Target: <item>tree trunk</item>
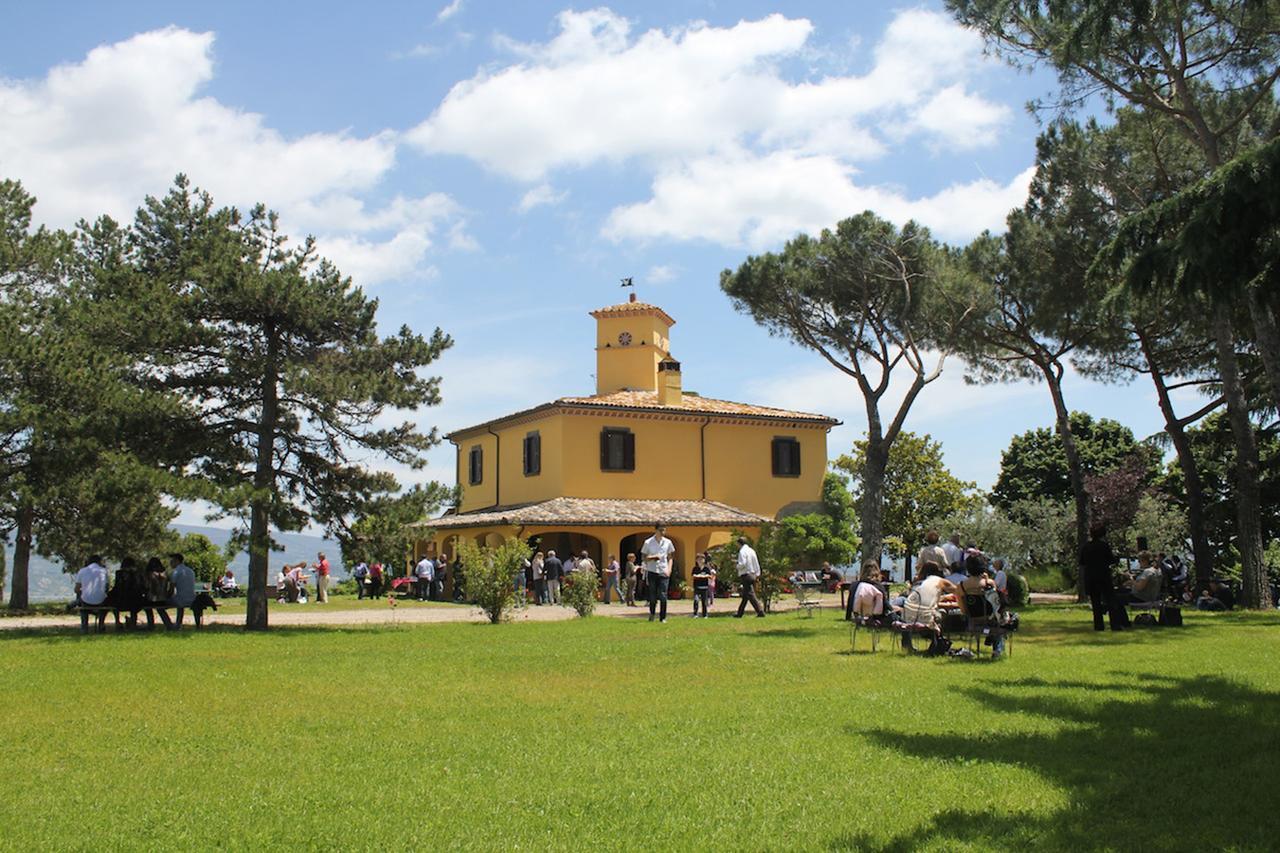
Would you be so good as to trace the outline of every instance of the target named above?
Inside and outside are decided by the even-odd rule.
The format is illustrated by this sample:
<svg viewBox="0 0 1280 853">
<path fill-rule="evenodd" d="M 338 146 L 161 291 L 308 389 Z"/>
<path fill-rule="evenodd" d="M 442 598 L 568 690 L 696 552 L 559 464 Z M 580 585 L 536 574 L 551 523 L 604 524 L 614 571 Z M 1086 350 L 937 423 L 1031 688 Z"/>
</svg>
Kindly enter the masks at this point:
<svg viewBox="0 0 1280 853">
<path fill-rule="evenodd" d="M 269 510 L 275 483 L 274 460 L 274 440 L 278 416 L 278 372 L 277 363 L 279 346 L 274 327 L 267 324 L 267 360 L 261 386 L 262 405 L 257 440 L 254 491 L 250 507 L 249 573 L 247 598 L 246 627 L 251 630 L 266 630 L 268 626 L 268 606 L 267 587 L 270 547 Z"/>
<path fill-rule="evenodd" d="M 33 534 L 34 508 L 28 503 L 24 503 L 19 508 L 17 520 L 18 524 L 16 537 L 11 591 L 9 601 L 9 608 L 13 610 L 26 610 L 29 606 L 29 566 Z"/>
<path fill-rule="evenodd" d="M 1260 515 L 1259 461 L 1253 424 L 1250 419 L 1248 406 L 1235 351 L 1235 342 L 1228 306 L 1220 304 L 1213 310 L 1213 328 L 1223 390 L 1236 448 L 1236 508 L 1242 575 L 1241 606 L 1252 609 L 1264 608 L 1268 602 L 1266 578 L 1262 564 L 1262 541 Z"/>
<path fill-rule="evenodd" d="M 1248 290 L 1248 299 L 1250 312 L 1254 327 L 1256 344 L 1268 381 L 1268 386 L 1274 406 L 1280 407 L 1280 332 L 1270 309 L 1262 300 L 1257 286 L 1250 286 Z"/>
<path fill-rule="evenodd" d="M 4 593 L 6 584 L 7 566 L 7 537 L 0 537 L 0 602 L 4 602 Z"/>
<path fill-rule="evenodd" d="M 861 551 L 863 560 L 874 560 L 879 564 L 883 549 L 883 521 L 884 481 L 888 459 L 888 448 L 877 434 L 874 438 L 869 433 L 862 474 L 862 494 L 859 508 L 861 517 Z"/>
<path fill-rule="evenodd" d="M 1056 430 L 1062 443 L 1068 466 L 1069 479 L 1075 506 L 1075 525 L 1076 537 L 1074 553 L 1078 554 L 1089 538 L 1089 497 L 1085 489 L 1081 462 L 1069 421 L 1069 414 L 1062 391 L 1060 374 L 1053 369 L 1053 364 L 1041 364 L 1041 369 L 1046 379 L 1054 405 L 1056 417 Z M 1083 572 L 1077 567 L 1077 599 L 1082 602 L 1086 600 Z"/>
<path fill-rule="evenodd" d="M 1204 509 L 1204 490 L 1197 463 L 1192 452 L 1190 441 L 1185 430 L 1185 424 L 1177 417 L 1165 383 L 1163 372 L 1159 369 L 1155 355 L 1145 334 L 1139 331 L 1137 335 L 1157 393 L 1159 406 L 1165 420 L 1165 430 L 1171 438 L 1183 477 L 1189 527 L 1197 584 L 1206 586 L 1213 575 L 1214 555 L 1205 530 Z"/>
</svg>

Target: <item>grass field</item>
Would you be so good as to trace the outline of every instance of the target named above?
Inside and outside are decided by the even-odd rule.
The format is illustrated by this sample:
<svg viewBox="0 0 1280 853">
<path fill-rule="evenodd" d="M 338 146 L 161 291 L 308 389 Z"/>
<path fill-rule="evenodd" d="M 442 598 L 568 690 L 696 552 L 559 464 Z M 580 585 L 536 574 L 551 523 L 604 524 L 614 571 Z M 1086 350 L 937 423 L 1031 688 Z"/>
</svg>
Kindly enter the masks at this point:
<svg viewBox="0 0 1280 853">
<path fill-rule="evenodd" d="M 278 629 L 260 636 L 229 629 L 174 635 L 0 634 L 0 849 L 186 847 L 352 849 L 388 848 L 908 849 L 1275 849 L 1280 833 L 1275 794 L 1280 778 L 1280 623 L 1274 615 L 1188 614 L 1186 628 L 1095 635 L 1077 608 L 1027 611 L 1012 659 L 993 664 L 850 652 L 848 632 L 830 611 L 810 620 L 791 613 L 761 620 L 675 618 L 666 625 L 608 618 L 496 626 L 456 624 L 388 628 Z"/>
</svg>

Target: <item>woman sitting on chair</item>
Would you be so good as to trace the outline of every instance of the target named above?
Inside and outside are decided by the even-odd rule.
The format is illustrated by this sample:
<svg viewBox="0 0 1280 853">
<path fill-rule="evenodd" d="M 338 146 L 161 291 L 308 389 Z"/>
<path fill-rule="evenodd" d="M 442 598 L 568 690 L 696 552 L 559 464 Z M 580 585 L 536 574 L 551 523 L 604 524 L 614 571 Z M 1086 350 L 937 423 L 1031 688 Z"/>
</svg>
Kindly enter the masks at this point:
<svg viewBox="0 0 1280 853">
<path fill-rule="evenodd" d="M 863 563 L 859 580 L 853 593 L 854 603 L 853 607 L 854 613 L 866 619 L 878 617 L 883 617 L 886 613 L 886 596 L 883 588 L 879 581 L 881 575 L 879 567 L 875 560 L 868 560 Z"/>
<path fill-rule="evenodd" d="M 988 576 L 985 563 L 980 557 L 970 556 L 965 561 L 966 578 L 960 585 L 960 602 L 970 621 L 982 618 L 983 613 L 974 611 L 969 607 L 970 600 L 976 604 L 980 600 L 985 603 L 985 609 L 989 616 L 992 627 L 1000 624 L 1000 597 L 994 581 Z M 993 657 L 999 657 L 1003 654 L 1005 642 L 1004 634 L 1000 632 L 992 640 Z"/>
<path fill-rule="evenodd" d="M 958 587 L 946 579 L 942 573 L 942 568 L 930 560 L 921 567 L 922 580 L 918 587 L 911 590 L 903 607 L 902 618 L 903 623 L 925 626 L 933 631 L 935 637 L 940 636 L 940 606 L 946 597 L 954 596 L 958 591 Z M 903 644 L 907 649 L 911 649 L 910 634 L 903 634 Z"/>
</svg>

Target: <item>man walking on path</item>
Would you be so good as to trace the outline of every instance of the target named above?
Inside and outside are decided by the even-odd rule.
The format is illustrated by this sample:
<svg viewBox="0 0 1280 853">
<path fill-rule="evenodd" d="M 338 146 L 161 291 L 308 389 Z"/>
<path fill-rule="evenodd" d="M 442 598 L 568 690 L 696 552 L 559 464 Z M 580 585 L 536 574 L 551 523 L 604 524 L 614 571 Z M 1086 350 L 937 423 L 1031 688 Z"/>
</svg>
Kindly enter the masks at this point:
<svg viewBox="0 0 1280 853">
<path fill-rule="evenodd" d="M 739 537 L 738 541 L 740 548 L 737 561 L 740 589 L 740 603 L 735 618 L 739 618 L 743 616 L 746 605 L 749 601 L 754 609 L 757 617 L 763 618 L 765 614 L 755 592 L 755 585 L 761 573 L 757 554 L 744 537 Z"/>
<path fill-rule="evenodd" d="M 554 550 L 549 550 L 543 564 L 543 571 L 546 581 L 548 603 L 559 605 L 561 601 L 561 582 L 564 572 L 563 564 L 556 556 Z"/>
<path fill-rule="evenodd" d="M 668 596 L 668 588 L 671 572 L 671 561 L 675 551 L 673 543 L 665 537 L 665 526 L 660 523 L 655 526 L 655 534 L 645 541 L 641 550 L 641 554 L 646 574 L 649 608 L 649 621 L 653 621 L 658 602 L 661 601 L 660 614 L 660 622 L 666 622 Z"/>
<path fill-rule="evenodd" d="M 324 552 L 317 553 L 317 561 L 314 565 L 316 575 L 317 595 L 317 603 L 327 603 L 328 599 L 327 595 L 331 568 Z"/>
</svg>

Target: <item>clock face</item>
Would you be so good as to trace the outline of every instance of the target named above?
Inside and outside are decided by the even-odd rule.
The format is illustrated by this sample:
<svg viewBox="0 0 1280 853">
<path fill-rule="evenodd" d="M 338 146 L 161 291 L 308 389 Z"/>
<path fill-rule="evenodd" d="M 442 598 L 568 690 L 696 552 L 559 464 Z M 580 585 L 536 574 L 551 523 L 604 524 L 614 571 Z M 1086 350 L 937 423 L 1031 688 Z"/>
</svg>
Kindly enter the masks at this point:
<svg viewBox="0 0 1280 853">
<path fill-rule="evenodd" d="M 632 337 L 630 333 L 623 331 L 618 337 L 618 341 L 621 346 L 627 346 L 632 342 Z"/>
</svg>

